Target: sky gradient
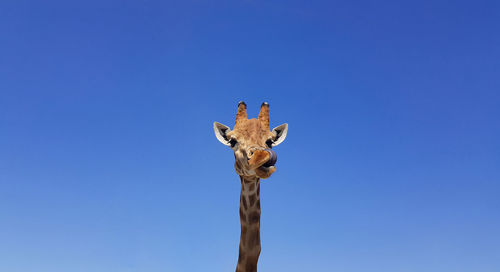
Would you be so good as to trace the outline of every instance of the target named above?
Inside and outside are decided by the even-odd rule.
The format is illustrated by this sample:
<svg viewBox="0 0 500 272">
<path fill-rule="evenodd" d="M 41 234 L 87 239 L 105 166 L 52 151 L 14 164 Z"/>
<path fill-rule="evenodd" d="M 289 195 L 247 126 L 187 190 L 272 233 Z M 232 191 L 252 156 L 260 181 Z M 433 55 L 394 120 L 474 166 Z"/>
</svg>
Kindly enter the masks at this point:
<svg viewBox="0 0 500 272">
<path fill-rule="evenodd" d="M 153 272 L 234 271 L 238 254 L 239 232 L 239 179 L 234 171 L 232 151 L 216 140 L 212 126 L 214 120 L 233 127 L 238 100 L 246 101 L 249 116 L 256 117 L 262 101 L 270 102 L 271 127 L 289 123 L 288 138 L 274 150 L 278 153 L 277 172 L 261 184 L 261 227 L 262 251 L 258 271 L 421 272 L 500 272 L 500 1 L 209 1 L 15 1 L 0 2 L 0 221 L 0 272 Z"/>
</svg>

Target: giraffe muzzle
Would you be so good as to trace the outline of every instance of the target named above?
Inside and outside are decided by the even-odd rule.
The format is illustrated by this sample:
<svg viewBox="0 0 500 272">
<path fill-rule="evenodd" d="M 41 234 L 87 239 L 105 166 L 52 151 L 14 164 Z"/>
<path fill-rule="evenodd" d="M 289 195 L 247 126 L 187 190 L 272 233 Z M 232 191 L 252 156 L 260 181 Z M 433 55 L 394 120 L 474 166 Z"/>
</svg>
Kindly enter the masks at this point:
<svg viewBox="0 0 500 272">
<path fill-rule="evenodd" d="M 265 163 L 261 166 L 267 167 L 274 166 L 276 164 L 277 160 L 277 155 L 272 149 L 268 148 L 266 148 L 265 151 L 269 153 L 270 159 Z"/>
</svg>

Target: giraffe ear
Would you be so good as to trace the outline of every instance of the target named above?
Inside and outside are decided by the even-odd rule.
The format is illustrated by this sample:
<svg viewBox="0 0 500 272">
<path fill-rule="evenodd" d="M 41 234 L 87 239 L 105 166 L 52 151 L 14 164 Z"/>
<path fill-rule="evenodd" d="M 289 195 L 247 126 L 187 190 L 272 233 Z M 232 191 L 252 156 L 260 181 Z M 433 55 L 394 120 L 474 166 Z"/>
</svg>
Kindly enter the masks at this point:
<svg viewBox="0 0 500 272">
<path fill-rule="evenodd" d="M 286 123 L 276 127 L 272 130 L 272 132 L 274 136 L 272 145 L 273 147 L 278 145 L 284 141 L 286 137 L 288 129 L 288 124 Z"/>
<path fill-rule="evenodd" d="M 229 139 L 227 135 L 227 133 L 231 132 L 230 128 L 229 127 L 217 122 L 214 122 L 214 129 L 216 138 L 223 144 L 227 146 L 229 146 L 231 145 Z"/>
</svg>

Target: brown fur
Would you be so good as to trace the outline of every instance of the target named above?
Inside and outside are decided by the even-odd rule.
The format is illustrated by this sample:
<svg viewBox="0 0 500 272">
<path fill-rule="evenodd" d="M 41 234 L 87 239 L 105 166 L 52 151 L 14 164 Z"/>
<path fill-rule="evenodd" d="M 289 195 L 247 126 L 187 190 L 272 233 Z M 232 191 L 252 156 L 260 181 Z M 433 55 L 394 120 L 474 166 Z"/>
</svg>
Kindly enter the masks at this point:
<svg viewBox="0 0 500 272">
<path fill-rule="evenodd" d="M 252 207 L 256 200 L 257 196 L 255 195 L 250 195 L 249 198 L 249 206 Z"/>
<path fill-rule="evenodd" d="M 246 198 L 243 196 L 241 196 L 241 201 L 245 210 L 247 209 L 247 205 Z"/>
<path fill-rule="evenodd" d="M 259 192 L 260 184 L 260 180 L 244 179 L 242 176 L 241 181 L 242 188 L 241 195 L 240 216 L 241 228 L 239 254 L 238 263 L 236 271 L 247 272 L 256 270 L 261 247 L 260 244 L 260 197 Z M 246 203 L 245 197 L 248 197 L 248 206 L 243 210 L 243 203 Z"/>
<path fill-rule="evenodd" d="M 240 104 L 238 108 L 237 119 L 234 130 L 230 132 L 230 136 L 237 140 L 239 146 L 235 153 L 237 173 L 248 173 L 253 170 L 257 179 L 250 177 L 242 176 L 242 189 L 240 205 L 240 221 L 242 225 L 242 229 L 240 241 L 240 251 L 238 263 L 236 271 L 247 272 L 252 272 L 257 271 L 257 264 L 260 253 L 260 187 L 259 178 L 267 178 L 275 171 L 274 167 L 266 168 L 260 167 L 270 159 L 270 154 L 262 149 L 268 148 L 265 142 L 274 137 L 269 128 L 269 107 L 265 105 L 261 107 L 261 111 L 258 119 L 246 119 L 246 106 Z"/>
<path fill-rule="evenodd" d="M 275 171 L 275 167 L 264 168 L 260 167 L 270 159 L 270 154 L 262 149 L 269 148 L 266 144 L 268 140 L 272 139 L 273 135 L 269 129 L 268 125 L 260 119 L 247 119 L 242 117 L 247 115 L 240 112 L 246 107 L 242 104 L 240 104 L 238 111 L 236 124 L 233 130 L 228 133 L 228 137 L 237 141 L 238 145 L 234 153 L 235 157 L 235 168 L 237 173 L 241 176 L 260 178 L 267 178 Z"/>
<path fill-rule="evenodd" d="M 260 112 L 258 118 L 263 124 L 264 126 L 269 127 L 269 105 L 267 104 L 263 104 L 261 107 Z"/>
<path fill-rule="evenodd" d="M 244 120 L 247 119 L 246 106 L 244 103 L 240 103 L 238 107 L 238 109 L 236 117 L 236 122 L 237 124 L 240 120 Z"/>
<path fill-rule="evenodd" d="M 256 272 L 258 260 L 261 251 L 260 230 L 260 219 L 261 215 L 260 202 L 260 179 L 264 179 L 270 177 L 276 170 L 275 166 L 265 167 L 263 165 L 270 160 L 270 154 L 263 149 L 269 148 L 266 143 L 277 136 L 271 132 L 269 126 L 269 105 L 265 102 L 261 107 L 258 118 L 248 119 L 246 111 L 247 107 L 244 103 L 239 103 L 236 117 L 236 123 L 233 130 L 227 129 L 227 133 L 220 132 L 217 135 L 217 128 L 215 123 L 214 126 L 218 139 L 226 145 L 231 145 L 234 152 L 236 172 L 240 175 L 241 181 L 240 210 L 239 209 L 241 228 L 238 262 L 236 272 Z"/>
</svg>

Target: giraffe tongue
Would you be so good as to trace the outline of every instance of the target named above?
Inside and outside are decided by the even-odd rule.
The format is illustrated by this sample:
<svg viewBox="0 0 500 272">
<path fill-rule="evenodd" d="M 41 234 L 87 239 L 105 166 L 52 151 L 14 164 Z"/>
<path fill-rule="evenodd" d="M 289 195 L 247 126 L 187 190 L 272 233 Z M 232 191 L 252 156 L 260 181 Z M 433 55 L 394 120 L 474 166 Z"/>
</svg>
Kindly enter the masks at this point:
<svg viewBox="0 0 500 272">
<path fill-rule="evenodd" d="M 274 166 L 276 164 L 277 160 L 277 154 L 271 149 L 268 148 L 264 150 L 269 153 L 270 157 L 270 159 L 264 164 L 261 166 L 267 167 Z"/>
</svg>

